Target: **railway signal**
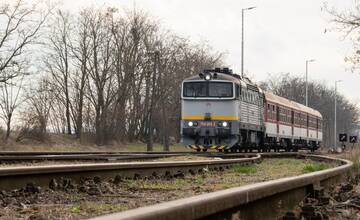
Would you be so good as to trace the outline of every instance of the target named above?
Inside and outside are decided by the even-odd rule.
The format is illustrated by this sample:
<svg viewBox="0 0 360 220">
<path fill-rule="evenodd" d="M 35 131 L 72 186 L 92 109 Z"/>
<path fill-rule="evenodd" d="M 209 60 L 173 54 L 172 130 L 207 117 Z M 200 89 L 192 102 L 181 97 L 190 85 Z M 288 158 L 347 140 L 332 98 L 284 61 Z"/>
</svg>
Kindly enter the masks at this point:
<svg viewBox="0 0 360 220">
<path fill-rule="evenodd" d="M 354 143 L 353 144 L 357 143 L 357 136 L 350 136 L 349 139 L 350 143 Z"/>
<path fill-rule="evenodd" d="M 339 141 L 342 142 L 347 142 L 348 139 L 347 134 L 343 133 L 340 133 L 339 136 Z"/>
</svg>

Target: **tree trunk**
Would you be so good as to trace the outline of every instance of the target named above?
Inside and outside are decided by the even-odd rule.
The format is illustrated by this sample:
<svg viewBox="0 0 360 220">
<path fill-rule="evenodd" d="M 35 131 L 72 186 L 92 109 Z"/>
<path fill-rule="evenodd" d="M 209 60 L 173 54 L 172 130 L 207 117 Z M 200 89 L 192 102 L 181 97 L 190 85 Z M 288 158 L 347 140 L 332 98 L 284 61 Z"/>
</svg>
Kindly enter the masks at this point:
<svg viewBox="0 0 360 220">
<path fill-rule="evenodd" d="M 71 129 L 71 125 L 70 110 L 70 102 L 68 92 L 66 92 L 66 116 L 67 130 L 67 134 L 71 135 L 72 134 Z"/>
<path fill-rule="evenodd" d="M 5 142 L 7 142 L 10 136 L 11 128 L 11 123 L 12 115 L 13 114 L 9 113 L 7 118 L 6 125 L 6 131 Z"/>
<path fill-rule="evenodd" d="M 170 146 L 169 141 L 169 130 L 170 128 L 168 126 L 168 118 L 167 114 L 166 105 L 165 101 L 162 101 L 162 116 L 163 132 L 163 149 L 164 151 L 168 151 L 170 150 L 169 147 Z M 165 100 L 165 98 L 161 99 L 164 100 Z"/>
</svg>

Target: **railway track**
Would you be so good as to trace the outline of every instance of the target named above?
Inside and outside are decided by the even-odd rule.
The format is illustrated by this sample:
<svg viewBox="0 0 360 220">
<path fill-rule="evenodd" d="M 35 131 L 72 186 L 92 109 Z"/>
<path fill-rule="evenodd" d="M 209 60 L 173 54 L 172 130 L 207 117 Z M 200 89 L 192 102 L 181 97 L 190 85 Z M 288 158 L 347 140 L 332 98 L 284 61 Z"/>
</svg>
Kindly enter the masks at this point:
<svg viewBox="0 0 360 220">
<path fill-rule="evenodd" d="M 304 157 L 319 161 L 336 162 L 339 166 L 329 169 L 293 177 L 289 177 L 250 185 L 223 190 L 192 197 L 140 208 L 118 213 L 93 218 L 93 220 L 134 219 L 140 220 L 145 219 L 149 220 L 156 219 L 172 219 L 176 220 L 193 219 L 277 219 L 284 214 L 286 210 L 292 209 L 302 201 L 306 196 L 314 194 L 323 188 L 339 182 L 345 177 L 352 167 L 352 162 L 345 160 L 315 155 L 305 155 L 295 154 L 283 155 L 271 155 L 273 156 Z"/>
<path fill-rule="evenodd" d="M 73 160 L 82 161 L 119 161 L 142 160 L 153 159 L 167 157 L 189 155 L 198 155 L 204 157 L 216 157 L 214 156 L 223 157 L 239 157 L 248 155 L 249 156 L 255 155 L 257 153 L 230 153 L 208 152 L 193 152 L 189 151 L 177 152 L 141 152 L 143 151 L 135 152 L 84 152 L 52 152 L 48 151 L 40 152 L 28 152 L 8 151 L 0 152 L 0 163 L 16 162 L 25 161 L 45 161 L 43 160 L 53 161 L 57 160 L 64 161 L 75 161 Z M 265 155 L 274 155 L 277 153 L 259 153 Z M 292 153 L 284 152 L 286 156 Z"/>
<path fill-rule="evenodd" d="M 86 163 L 77 164 L 55 165 L 10 167 L 0 168 L 0 189 L 6 189 L 8 190 L 20 188 L 29 183 L 39 186 L 43 186 L 47 187 L 51 181 L 58 179 L 70 178 L 75 181 L 79 181 L 83 178 L 96 177 L 112 177 L 117 176 L 121 178 L 141 178 L 151 176 L 155 176 L 159 177 L 164 176 L 170 176 L 183 175 L 187 173 L 195 173 L 202 172 L 203 169 L 216 169 L 220 170 L 229 168 L 235 164 L 245 164 L 259 162 L 261 158 L 260 154 L 242 155 L 237 154 L 232 156 L 230 154 L 226 159 L 216 160 L 180 161 L 158 162 L 128 162 Z"/>
<path fill-rule="evenodd" d="M 326 186 L 341 179 L 351 167 L 351 162 L 322 156 L 296 153 L 264 153 L 260 154 L 252 153 L 243 154 L 235 153 L 222 154 L 216 153 L 201 153 L 202 156 L 215 157 L 222 157 L 218 160 L 214 159 L 209 160 L 189 161 L 149 162 L 125 162 L 87 163 L 64 165 L 9 167 L 0 168 L 0 190 L 7 190 L 19 189 L 30 183 L 36 186 L 48 187 L 54 180 L 69 179 L 76 182 L 80 182 L 82 178 L 96 177 L 105 178 L 140 178 L 153 176 L 158 177 L 174 177 L 187 174 L 201 173 L 204 169 L 213 170 L 225 170 L 236 164 L 247 164 L 260 162 L 262 158 L 286 157 L 307 158 L 314 160 L 339 163 L 338 167 L 295 177 L 285 178 L 216 192 L 154 205 L 96 218 L 97 220 L 118 219 L 191 219 L 203 218 L 210 219 L 231 219 L 235 216 L 239 216 L 243 219 L 277 219 L 280 210 L 284 210 L 294 206 L 307 195 L 320 187 Z M 120 154 L 103 152 L 94 154 L 70 154 L 48 155 L 44 154 L 38 155 L 31 154 L 27 155 L 0 155 L 0 160 L 6 158 L 10 160 L 15 157 L 24 157 L 30 159 L 39 158 L 47 160 L 51 157 L 61 159 L 67 158 L 68 160 L 82 158 L 117 158 L 148 158 L 198 154 L 190 152 L 153 154 L 146 154 L 142 152 L 135 154 Z M 279 210 L 278 203 L 283 205 Z"/>
</svg>

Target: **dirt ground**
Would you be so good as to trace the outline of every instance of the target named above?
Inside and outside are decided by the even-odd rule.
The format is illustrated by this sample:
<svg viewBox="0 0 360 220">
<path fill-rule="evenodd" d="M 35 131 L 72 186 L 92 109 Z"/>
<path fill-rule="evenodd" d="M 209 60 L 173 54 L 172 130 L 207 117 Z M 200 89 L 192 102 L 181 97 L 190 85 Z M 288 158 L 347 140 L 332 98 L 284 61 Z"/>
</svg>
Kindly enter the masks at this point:
<svg viewBox="0 0 360 220">
<path fill-rule="evenodd" d="M 292 211 L 287 213 L 282 219 L 303 220 L 312 220 L 316 219 L 323 220 L 360 220 L 360 175 L 355 175 L 350 177 L 344 182 L 338 185 L 332 187 L 327 190 L 322 189 L 318 189 L 314 194 L 309 196 L 302 202 Z M 355 172 L 359 173 L 358 171 Z"/>
<path fill-rule="evenodd" d="M 259 164 L 242 166 L 238 165 L 228 170 L 222 171 L 213 171 L 203 170 L 203 174 L 189 175 L 179 175 L 176 177 L 166 179 L 162 178 L 141 179 L 139 180 L 115 178 L 110 180 L 103 180 L 98 177 L 90 179 L 84 179 L 80 184 L 76 184 L 69 180 L 65 179 L 54 181 L 50 184 L 49 188 L 42 188 L 29 184 L 22 189 L 10 191 L 0 191 L 0 219 L 82 219 L 125 210 L 191 196 L 243 185 L 296 175 L 327 168 L 332 165 L 307 160 L 285 159 L 267 159 Z"/>
</svg>

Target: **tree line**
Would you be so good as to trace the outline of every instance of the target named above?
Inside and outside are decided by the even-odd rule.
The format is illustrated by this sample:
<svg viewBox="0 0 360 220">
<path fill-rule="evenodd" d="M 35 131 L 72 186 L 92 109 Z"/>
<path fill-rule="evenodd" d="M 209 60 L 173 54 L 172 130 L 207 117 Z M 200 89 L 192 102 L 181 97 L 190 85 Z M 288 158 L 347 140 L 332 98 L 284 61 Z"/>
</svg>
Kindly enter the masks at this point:
<svg viewBox="0 0 360 220">
<path fill-rule="evenodd" d="M 2 5 L 0 16 L 8 25 L 0 31 L 0 41 L 12 46 L 16 39 L 24 41 L 23 45 L 18 45 L 19 56 L 9 54 L 8 62 L 1 56 L 0 63 L 0 74 L 2 93 L 0 103 L 7 131 L 4 139 L 9 139 L 13 115 L 20 105 L 27 107 L 20 112 L 22 125 L 16 139 L 20 141 L 25 138 L 35 137 L 44 141 L 48 132 L 72 134 L 80 139 L 87 138 L 100 145 L 106 144 L 112 141 L 132 141 L 139 140 L 147 143 L 150 151 L 154 142 L 162 142 L 168 150 L 171 137 L 178 137 L 180 108 L 180 84 L 184 78 L 197 73 L 204 69 L 219 66 L 222 62 L 222 53 L 213 53 L 208 44 L 201 43 L 196 44 L 169 31 L 162 29 L 158 22 L 142 11 L 134 10 L 125 12 L 117 8 L 85 8 L 74 14 L 54 8 L 49 9 L 45 12 L 29 6 L 24 0 L 19 0 L 14 4 Z M 26 88 L 18 82 L 28 81 L 21 71 L 31 70 L 35 66 L 37 73 L 36 83 Z M 30 64 L 28 56 L 35 47 L 39 48 L 40 60 Z M 41 20 L 33 21 L 35 29 L 29 26 L 30 16 Z M 9 48 L 0 44 L 0 50 L 4 51 Z M 27 47 L 27 43 L 33 43 L 34 47 Z M 33 30 L 27 33 L 25 29 Z"/>
</svg>

